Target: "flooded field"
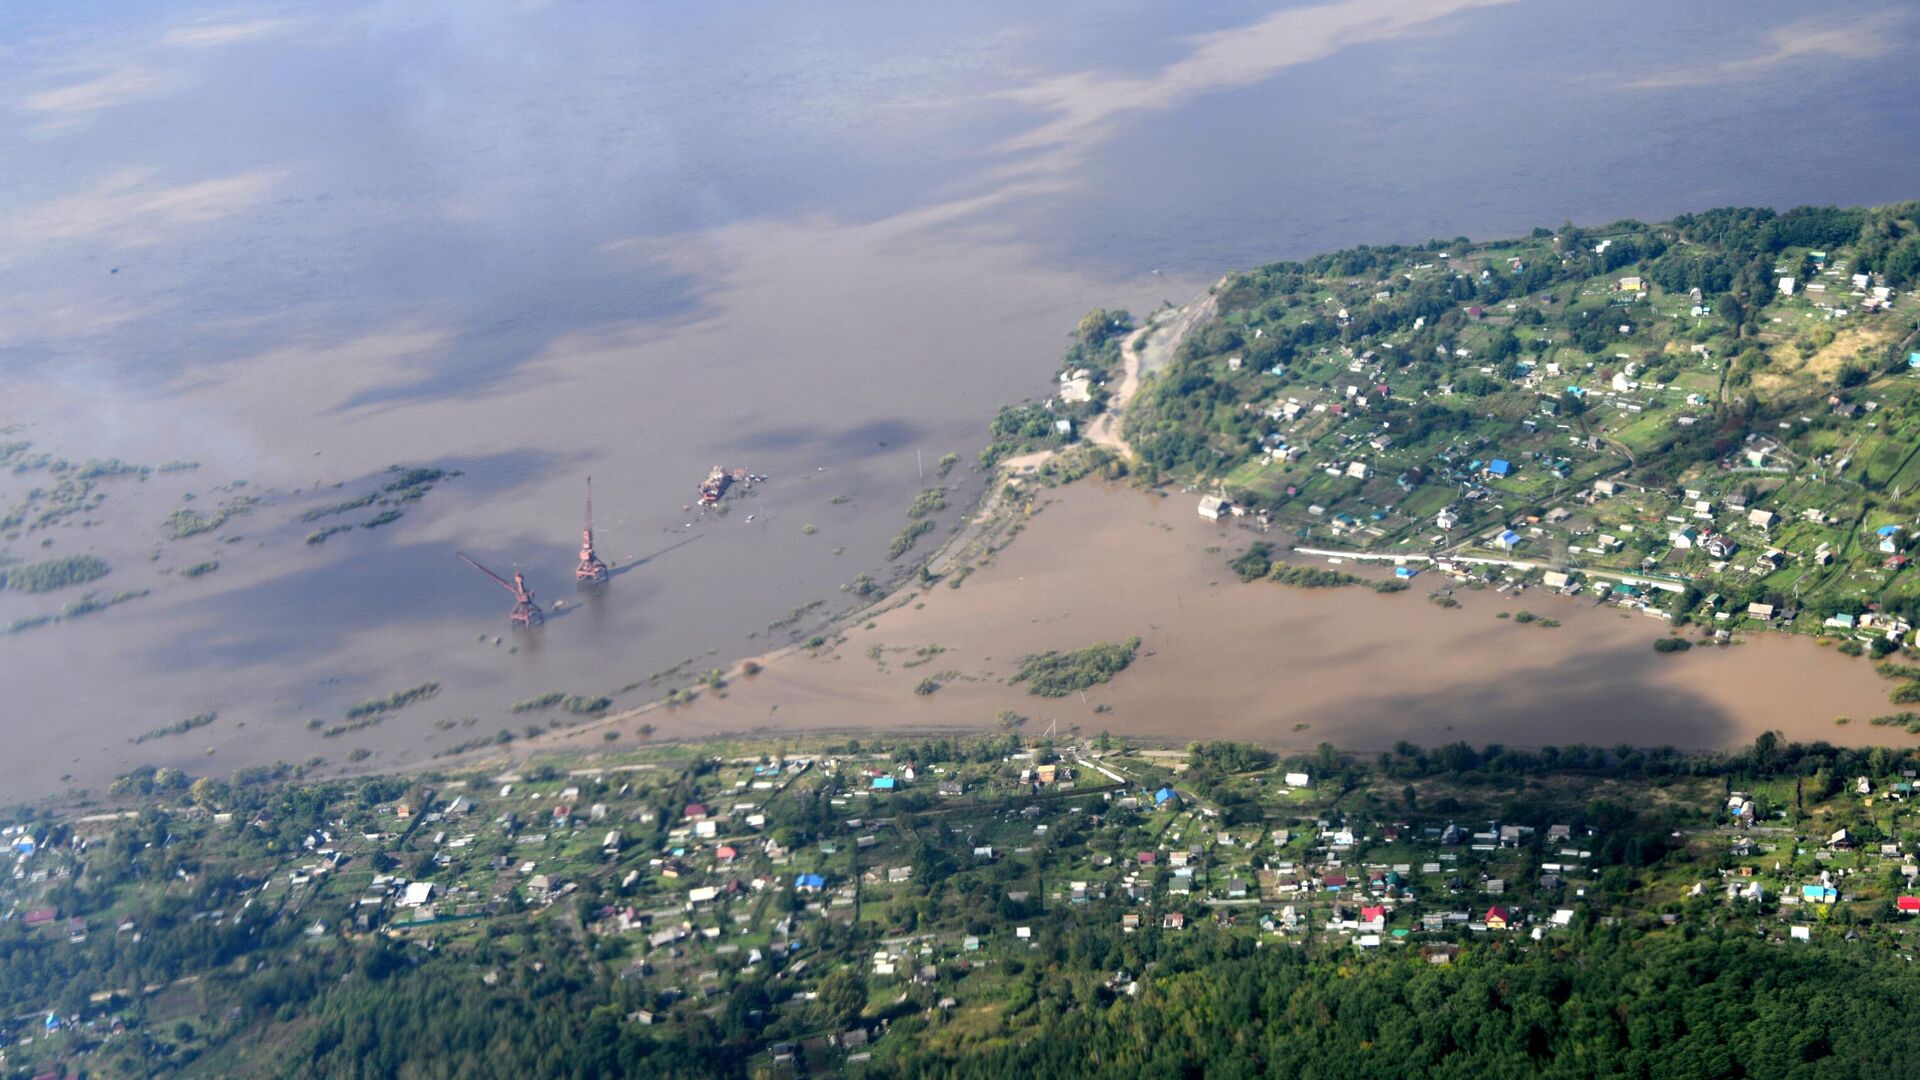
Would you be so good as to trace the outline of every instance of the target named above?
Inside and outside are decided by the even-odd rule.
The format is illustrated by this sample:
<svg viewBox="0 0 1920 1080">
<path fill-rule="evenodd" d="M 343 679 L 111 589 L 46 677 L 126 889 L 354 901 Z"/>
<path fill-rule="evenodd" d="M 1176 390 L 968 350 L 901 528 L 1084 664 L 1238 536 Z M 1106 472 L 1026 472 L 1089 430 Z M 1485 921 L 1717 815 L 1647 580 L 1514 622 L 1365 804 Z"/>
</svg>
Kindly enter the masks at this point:
<svg viewBox="0 0 1920 1080">
<path fill-rule="evenodd" d="M 199 463 L 195 470 L 100 480 L 104 501 L 61 522 L 0 537 L 0 563 L 95 555 L 113 568 L 96 584 L 1 595 L 0 674 L 0 791 L 24 798 L 103 784 L 136 764 L 218 773 L 276 761 L 403 766 L 530 719 L 511 705 L 555 692 L 644 705 L 696 671 L 779 646 L 852 601 L 840 586 L 900 570 L 885 554 L 915 494 L 937 483 L 954 489 L 929 549 L 972 502 L 985 426 L 1000 403 L 1044 396 L 1066 336 L 1087 309 L 1182 303 L 1227 269 L 1339 247 L 1668 214 L 1726 203 L 1876 202 L 1911 196 L 1920 148 L 1905 138 L 1916 24 L 1898 5 L 1867 5 L 1827 18 L 1772 0 L 1721 13 L 1636 0 L 1594 11 L 1494 0 L 1156 5 L 792 6 L 469 3 L 446 6 L 292 2 L 252 16 L 192 0 L 45 5 L 0 13 L 0 438 L 61 459 Z M 1163 586 L 1170 613 L 1093 608 L 1154 597 L 1044 579 L 1083 551 L 1018 545 L 1026 579 L 939 595 L 953 651 L 984 671 L 1075 617 L 1095 636 L 1140 632 L 1154 648 L 1103 725 L 1155 731 L 1204 706 L 1248 733 L 1296 724 L 1422 737 L 1416 714 L 1501 737 L 1592 720 L 1604 699 L 1657 735 L 1706 743 L 1802 702 L 1810 713 L 1866 710 L 1812 700 L 1819 678 L 1762 694 L 1770 644 L 1658 665 L 1637 647 L 1651 628 L 1595 613 L 1550 636 L 1368 597 L 1216 592 L 1201 575 Z M 840 661 L 784 668 L 783 719 L 870 725 L 968 721 L 992 690 L 960 680 L 927 700 L 836 677 L 876 665 L 844 651 Z M 459 471 L 394 519 L 301 516 L 379 487 L 393 464 Z M 508 596 L 455 559 L 456 549 L 528 579 L 555 618 L 534 634 L 508 631 Z M 595 476 L 600 552 L 616 569 L 603 595 L 576 593 L 572 577 L 586 475 Z M 688 513 L 696 482 L 716 463 L 773 477 L 723 517 Z M 355 705 L 430 682 L 436 695 L 334 738 Z M 169 519 L 257 498 L 215 529 L 172 539 Z M 0 506 L 21 507 L 51 472 L 0 470 Z M 1717 699 L 1688 688 L 1717 665 L 1742 673 Z M 1525 100 L 1464 71 L 1502 71 L 1534 88 Z M 962 627 L 993 597 L 1030 614 Z M 136 736 L 209 713 L 214 722 L 139 744 Z M 1578 693 L 1535 697 L 1556 667 Z M 1821 151 L 1835 143 L 1863 148 L 1839 168 Z M 745 690 L 713 722 L 744 722 Z M 1337 656 L 1317 627 L 1350 626 Z M 1182 623 L 1183 604 L 1209 604 L 1210 620 Z M 1192 676 L 1155 684 L 1176 654 Z"/>
<path fill-rule="evenodd" d="M 758 676 L 734 680 L 726 697 L 647 715 L 663 735 L 770 729 L 995 727 L 1003 709 L 1028 717 L 1021 730 L 1107 731 L 1166 739 L 1235 738 L 1300 749 L 1326 741 L 1347 749 L 1383 749 L 1402 739 L 1429 746 L 1445 742 L 1732 747 L 1775 729 L 1794 739 L 1857 743 L 1913 738 L 1901 731 L 1867 725 L 1866 718 L 1891 711 L 1887 684 L 1866 663 L 1805 639 L 1759 633 L 1734 646 L 1660 655 L 1650 645 L 1669 631 L 1662 620 L 1531 589 L 1521 595 L 1459 591 L 1460 608 L 1441 608 L 1424 598 L 1442 579 L 1421 576 L 1407 592 L 1383 595 L 1361 588 L 1297 589 L 1266 582 L 1240 583 L 1225 563 L 1254 537 L 1198 518 L 1191 500 L 1082 483 L 1059 492 L 997 560 L 955 590 L 942 586 L 852 632 L 828 654 L 797 652 L 775 659 Z M 1110 683 L 1064 698 L 1038 698 L 1007 682 L 1022 655 L 1139 636 L 1141 657 Z M 1557 628 L 1496 617 L 1524 610 L 1560 621 Z M 930 674 L 943 684 L 930 696 L 913 691 Z M 940 651 L 916 665 L 928 645 Z"/>
</svg>

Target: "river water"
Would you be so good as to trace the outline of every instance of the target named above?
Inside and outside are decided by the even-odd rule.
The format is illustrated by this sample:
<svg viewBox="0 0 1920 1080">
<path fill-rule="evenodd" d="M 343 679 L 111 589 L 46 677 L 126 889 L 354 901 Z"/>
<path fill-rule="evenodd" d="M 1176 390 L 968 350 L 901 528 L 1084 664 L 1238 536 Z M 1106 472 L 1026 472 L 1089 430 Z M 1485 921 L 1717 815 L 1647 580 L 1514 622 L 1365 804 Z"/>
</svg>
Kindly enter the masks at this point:
<svg viewBox="0 0 1920 1080">
<path fill-rule="evenodd" d="M 1737 644 L 1662 655 L 1651 644 L 1672 631 L 1663 619 L 1533 587 L 1520 592 L 1465 589 L 1435 572 L 1417 575 L 1405 592 L 1383 595 L 1361 588 L 1298 589 L 1237 579 L 1226 563 L 1258 535 L 1198 517 L 1193 494 L 1161 495 L 1085 482 L 1048 496 L 1021 536 L 956 590 L 938 585 L 852 629 L 832 648 L 774 653 L 757 675 L 733 679 L 725 694 L 646 714 L 662 735 L 878 728 L 892 733 L 988 726 L 1007 711 L 1027 718 L 1024 730 L 1136 735 L 1178 743 L 1207 738 L 1245 739 L 1298 751 L 1324 742 L 1349 750 L 1380 750 L 1403 740 L 1430 747 L 1461 740 L 1477 745 L 1648 745 L 1706 749 L 1745 745 L 1769 729 L 1795 740 L 1855 745 L 1915 741 L 1907 732 L 1866 722 L 1889 711 L 1888 686 L 1865 659 L 1848 658 L 1807 638 L 1767 633 L 1741 636 Z M 1060 698 L 1035 697 L 1013 679 L 1022 656 L 1138 636 L 1139 656 L 1111 682 Z M 593 746 L 603 733 L 586 728 L 556 735 L 558 746 Z M 1459 606 L 1446 609 L 1425 599 L 1439 588 L 1453 588 Z M 1346 565 L 1343 569 L 1385 578 L 1386 568 Z M 929 676 L 941 686 L 929 695 L 914 691 Z"/>
<path fill-rule="evenodd" d="M 290 3 L 252 8 L 164 2 L 8 7 L 0 25 L 0 426 L 56 455 L 202 463 L 192 472 L 102 483 L 108 499 L 85 520 L 4 541 L 7 558 L 98 553 L 115 567 L 95 590 L 150 592 L 112 610 L 0 637 L 0 785 L 25 797 L 98 782 L 136 763 L 183 764 L 198 772 L 363 749 L 394 765 L 509 722 L 508 703 L 548 691 L 609 694 L 684 661 L 710 667 L 785 639 L 767 627 L 797 607 L 844 605 L 843 582 L 885 572 L 887 543 L 947 452 L 971 462 L 997 404 L 1042 395 L 1067 332 L 1087 308 L 1182 302 L 1227 268 L 1351 244 L 1485 235 L 1728 204 L 1868 203 L 1910 197 L 1920 163 L 1911 56 L 1920 25 L 1909 5 L 1861 3 L 1833 13 L 1777 2 L 1575 5 L 1537 0 L 1351 0 L 1321 4 L 971 4 L 933 11 L 885 4 Z M 305 545 L 300 511 L 369 490 L 393 463 L 462 469 L 393 524 Z M 452 557 L 460 547 L 503 571 L 518 566 L 560 615 L 535 635 L 509 633 L 506 595 Z M 620 571 L 602 596 L 578 597 L 571 582 L 584 476 L 594 474 L 600 550 Z M 432 680 L 442 692 L 380 725 L 326 740 L 307 721 L 339 722 L 350 703 Z M 773 477 L 720 519 L 684 513 L 695 483 L 716 462 Z M 262 501 L 212 534 L 168 541 L 160 524 L 175 507 L 210 507 L 237 480 Z M 0 592 L 0 625 L 61 609 L 66 593 Z M 214 724 L 135 746 L 129 736 L 210 710 Z M 0 477 L 9 506 L 46 476 Z M 219 571 L 187 580 L 177 569 L 217 558 Z M 663 692 L 658 683 L 616 695 L 623 706 Z M 968 501 L 964 466 L 946 519 Z"/>
</svg>

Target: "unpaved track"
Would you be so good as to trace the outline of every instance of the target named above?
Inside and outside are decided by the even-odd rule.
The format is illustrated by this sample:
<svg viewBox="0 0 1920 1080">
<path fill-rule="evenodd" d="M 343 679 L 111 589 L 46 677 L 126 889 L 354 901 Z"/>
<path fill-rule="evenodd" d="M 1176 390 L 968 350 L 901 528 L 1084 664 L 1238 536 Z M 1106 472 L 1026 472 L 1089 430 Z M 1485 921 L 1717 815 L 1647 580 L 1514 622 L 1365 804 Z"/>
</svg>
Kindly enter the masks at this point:
<svg viewBox="0 0 1920 1080">
<path fill-rule="evenodd" d="M 1169 366 L 1180 343 L 1195 329 L 1215 317 L 1218 309 L 1217 292 L 1211 291 L 1178 309 L 1161 309 L 1127 339 L 1122 348 L 1123 364 L 1122 378 L 1109 401 L 1107 410 L 1090 425 L 1086 433 L 1087 442 L 1131 456 L 1122 432 L 1124 414 L 1146 377 L 1164 370 Z"/>
</svg>

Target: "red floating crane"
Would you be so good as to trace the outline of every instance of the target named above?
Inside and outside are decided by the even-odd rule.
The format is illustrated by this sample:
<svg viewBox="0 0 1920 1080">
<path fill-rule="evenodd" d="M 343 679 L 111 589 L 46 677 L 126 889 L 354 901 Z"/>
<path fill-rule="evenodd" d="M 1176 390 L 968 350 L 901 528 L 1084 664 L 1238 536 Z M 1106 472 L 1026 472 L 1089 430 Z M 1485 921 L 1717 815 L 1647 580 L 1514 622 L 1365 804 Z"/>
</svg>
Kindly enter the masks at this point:
<svg viewBox="0 0 1920 1080">
<path fill-rule="evenodd" d="M 532 627 L 544 623 L 544 613 L 535 602 L 534 592 L 526 585 L 523 574 L 516 569 L 511 583 L 461 552 L 456 552 L 457 556 L 515 595 L 515 605 L 510 615 L 510 622 L 515 625 Z"/>
<path fill-rule="evenodd" d="M 580 582 L 603 583 L 607 581 L 610 575 L 609 567 L 597 556 L 594 546 L 591 513 L 591 476 L 586 479 L 586 516 L 579 564 L 576 569 L 576 579 Z"/>
</svg>

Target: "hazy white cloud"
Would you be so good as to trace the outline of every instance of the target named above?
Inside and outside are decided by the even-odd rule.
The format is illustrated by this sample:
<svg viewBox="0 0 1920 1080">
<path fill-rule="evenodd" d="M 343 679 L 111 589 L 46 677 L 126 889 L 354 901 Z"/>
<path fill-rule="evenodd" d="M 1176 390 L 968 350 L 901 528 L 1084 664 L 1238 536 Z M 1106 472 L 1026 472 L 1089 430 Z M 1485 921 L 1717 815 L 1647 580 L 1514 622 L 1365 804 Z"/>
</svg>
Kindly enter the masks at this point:
<svg viewBox="0 0 1920 1080">
<path fill-rule="evenodd" d="M 172 91 L 180 82 L 177 74 L 129 64 L 87 81 L 31 94 L 21 102 L 21 109 L 31 113 L 69 117 L 151 98 Z"/>
<path fill-rule="evenodd" d="M 217 47 L 270 36 L 283 32 L 293 24 L 293 20 L 281 18 L 256 18 L 230 21 L 202 21 L 170 30 L 158 40 L 160 45 L 193 48 L 206 48 Z"/>
<path fill-rule="evenodd" d="M 1130 114 L 1176 109 L 1208 93 L 1259 84 L 1286 69 L 1330 57 L 1343 49 L 1431 30 L 1438 21 L 1468 11 L 1512 4 L 1520 0 L 1334 0 L 1314 6 L 1285 10 L 1246 25 L 1189 37 L 1187 54 L 1156 71 L 1139 75 L 1086 71 L 1048 77 L 996 95 L 1035 108 L 1048 115 L 1034 127 L 999 146 L 1012 159 L 984 175 L 990 189 L 902 215 L 895 223 L 904 228 L 924 228 L 972 218 L 980 211 L 1011 199 L 1065 194 L 1077 187 L 1086 156 L 1117 134 Z"/>
<path fill-rule="evenodd" d="M 155 243 L 168 228 L 217 220 L 258 203 L 285 174 L 277 170 L 258 170 L 229 176 L 169 186 L 151 184 L 152 170 L 125 170 L 90 190 L 28 206 L 4 222 L 5 231 L 18 245 L 98 236 L 130 248 Z"/>
<path fill-rule="evenodd" d="M 1330 3 L 1279 12 L 1249 25 L 1193 36 L 1189 54 L 1154 73 L 1140 76 L 1079 72 L 1046 79 L 1001 95 L 1052 113 L 1054 118 L 1006 144 L 1006 149 L 1063 148 L 1106 139 L 1114 121 L 1130 112 L 1173 109 L 1209 92 L 1258 84 L 1285 69 L 1328 57 L 1347 47 L 1397 38 L 1462 11 L 1514 3 L 1518 0 L 1336 0 Z"/>
<path fill-rule="evenodd" d="M 1908 17 L 1906 12 L 1883 11 L 1836 22 L 1827 18 L 1799 23 L 1770 32 L 1764 49 L 1750 56 L 1663 71 L 1625 83 L 1629 89 L 1668 89 L 1738 80 L 1761 75 L 1781 65 L 1808 58 L 1860 59 L 1883 55 L 1902 43 L 1901 30 Z"/>
</svg>

